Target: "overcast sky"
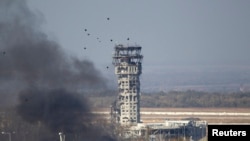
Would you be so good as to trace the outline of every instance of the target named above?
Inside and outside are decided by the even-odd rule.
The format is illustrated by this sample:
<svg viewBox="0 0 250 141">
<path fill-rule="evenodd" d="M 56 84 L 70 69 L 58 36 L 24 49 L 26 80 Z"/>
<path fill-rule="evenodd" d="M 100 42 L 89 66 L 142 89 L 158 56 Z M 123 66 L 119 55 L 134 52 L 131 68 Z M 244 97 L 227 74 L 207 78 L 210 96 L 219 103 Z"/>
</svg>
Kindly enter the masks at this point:
<svg viewBox="0 0 250 141">
<path fill-rule="evenodd" d="M 142 46 L 142 52 L 144 56 L 143 64 L 144 68 L 154 65 L 160 66 L 177 65 L 250 65 L 250 0 L 151 0 L 58 0 L 26 0 L 31 9 L 43 18 L 42 28 L 48 35 L 51 39 L 55 40 L 71 55 L 86 59 L 93 61 L 98 68 L 105 67 L 112 64 L 112 54 L 114 45 L 119 43 L 124 44 L 138 45 Z M 111 43 L 110 39 L 114 40 Z"/>
</svg>

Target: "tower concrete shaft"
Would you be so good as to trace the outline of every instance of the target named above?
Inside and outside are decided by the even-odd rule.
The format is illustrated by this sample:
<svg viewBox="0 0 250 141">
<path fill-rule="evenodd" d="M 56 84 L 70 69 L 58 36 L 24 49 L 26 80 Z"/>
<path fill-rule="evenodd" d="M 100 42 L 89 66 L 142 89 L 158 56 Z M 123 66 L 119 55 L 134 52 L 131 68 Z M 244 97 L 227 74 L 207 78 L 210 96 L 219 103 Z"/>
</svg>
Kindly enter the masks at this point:
<svg viewBox="0 0 250 141">
<path fill-rule="evenodd" d="M 116 119 L 114 120 L 122 125 L 134 125 L 140 122 L 140 81 L 139 77 L 142 72 L 141 62 L 142 62 L 143 57 L 141 54 L 141 47 L 139 46 L 124 46 L 120 44 L 116 45 L 114 49 L 115 49 L 113 57 L 113 64 L 115 67 L 115 74 L 117 75 L 118 79 L 118 90 L 119 94 L 117 99 L 113 107 L 115 115 L 115 116 L 112 117 L 114 118 Z"/>
</svg>

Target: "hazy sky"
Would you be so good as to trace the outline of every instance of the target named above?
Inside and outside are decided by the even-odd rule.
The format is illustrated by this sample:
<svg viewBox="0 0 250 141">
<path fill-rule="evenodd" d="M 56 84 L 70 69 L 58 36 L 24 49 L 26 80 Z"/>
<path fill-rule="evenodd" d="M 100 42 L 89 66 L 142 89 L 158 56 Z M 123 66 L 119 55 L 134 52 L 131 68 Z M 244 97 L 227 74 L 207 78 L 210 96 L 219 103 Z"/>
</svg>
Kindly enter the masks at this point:
<svg viewBox="0 0 250 141">
<path fill-rule="evenodd" d="M 104 68 L 109 64 L 111 67 L 113 48 L 115 44 L 136 44 L 142 46 L 142 52 L 144 56 L 143 64 L 144 68 L 154 65 L 166 66 L 171 65 L 250 65 L 250 0 L 70 0 L 26 0 L 32 10 L 37 12 L 44 20 L 42 24 L 43 29 L 51 39 L 55 40 L 71 55 L 81 58 L 85 58 L 93 61 L 98 68 Z M 110 20 L 106 20 L 109 16 Z M 83 31 L 87 28 L 87 32 Z M 86 35 L 90 32 L 90 36 Z M 126 40 L 129 36 L 130 40 Z M 109 41 L 113 38 L 113 42 Z"/>
</svg>

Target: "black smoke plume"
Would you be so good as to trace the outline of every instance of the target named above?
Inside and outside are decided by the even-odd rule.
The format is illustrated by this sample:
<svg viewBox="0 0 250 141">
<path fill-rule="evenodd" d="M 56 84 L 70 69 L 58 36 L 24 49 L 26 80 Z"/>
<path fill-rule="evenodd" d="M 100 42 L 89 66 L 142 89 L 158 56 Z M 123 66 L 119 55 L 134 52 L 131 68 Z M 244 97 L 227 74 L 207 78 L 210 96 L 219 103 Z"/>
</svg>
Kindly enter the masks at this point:
<svg viewBox="0 0 250 141">
<path fill-rule="evenodd" d="M 68 57 L 59 44 L 54 41 L 49 39 L 47 35 L 40 31 L 41 26 L 39 23 L 40 19 L 37 18 L 35 14 L 31 12 L 27 6 L 26 1 L 22 0 L 1 0 L 0 4 L 0 76 L 1 92 L 0 97 L 6 99 L 0 103 L 4 103 L 8 99 L 8 95 L 13 94 L 9 100 L 13 101 L 14 93 L 17 93 L 25 87 L 36 87 L 50 89 L 64 88 L 68 90 L 76 90 L 80 91 L 83 89 L 100 88 L 104 88 L 105 81 L 98 70 L 96 70 L 92 62 L 85 60 L 80 60 L 76 58 Z"/>
<path fill-rule="evenodd" d="M 33 12 L 29 9 L 25 0 L 0 0 L 0 106 L 16 105 L 17 113 L 26 121 L 32 124 L 41 124 L 47 128 L 52 135 L 46 136 L 45 134 L 37 140 L 43 140 L 54 139 L 53 135 L 58 136 L 58 132 L 63 132 L 66 134 L 76 134 L 78 140 L 115 140 L 101 129 L 94 125 L 95 119 L 91 114 L 88 102 L 84 97 L 84 93 L 88 92 L 89 89 L 105 89 L 105 80 L 101 75 L 99 71 L 95 69 L 93 63 L 87 60 L 80 60 L 76 58 L 70 57 L 64 52 L 58 43 L 48 38 L 46 34 L 42 32 L 40 23 L 44 22 L 39 16 L 39 14 Z"/>
<path fill-rule="evenodd" d="M 32 123 L 39 121 L 45 124 L 51 131 L 56 133 L 60 131 L 67 133 L 75 133 L 82 132 L 87 129 L 92 118 L 88 105 L 82 96 L 72 93 L 68 92 L 64 89 L 52 90 L 49 91 L 45 90 L 33 89 L 28 90 L 20 92 L 20 103 L 17 110 L 20 115 L 26 120 Z"/>
</svg>

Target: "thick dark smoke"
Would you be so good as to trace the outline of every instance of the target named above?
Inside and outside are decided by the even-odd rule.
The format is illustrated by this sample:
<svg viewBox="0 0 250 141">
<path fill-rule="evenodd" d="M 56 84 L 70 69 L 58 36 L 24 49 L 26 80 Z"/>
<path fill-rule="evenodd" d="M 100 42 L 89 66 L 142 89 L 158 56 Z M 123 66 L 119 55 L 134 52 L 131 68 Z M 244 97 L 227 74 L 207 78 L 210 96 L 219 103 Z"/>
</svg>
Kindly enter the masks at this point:
<svg viewBox="0 0 250 141">
<path fill-rule="evenodd" d="M 25 87 L 36 87 L 48 89 L 64 88 L 68 90 L 76 90 L 80 91 L 84 89 L 99 88 L 103 88 L 105 85 L 104 80 L 99 71 L 96 70 L 92 62 L 85 60 L 79 60 L 79 59 L 66 56 L 59 44 L 52 40 L 48 39 L 47 35 L 40 31 L 39 19 L 29 10 L 24 0 L 1 0 L 0 3 L 0 69 L 1 98 L 4 94 L 5 100 L 8 93 L 17 93 Z"/>
<path fill-rule="evenodd" d="M 93 118 L 90 113 L 88 105 L 82 96 L 78 95 L 74 93 L 67 92 L 66 90 L 61 89 L 48 91 L 44 90 L 34 89 L 23 91 L 20 94 L 20 104 L 17 110 L 18 112 L 23 118 L 32 123 L 39 121 L 45 124 L 51 131 L 55 133 L 59 131 L 67 133 L 73 133 L 82 132 L 88 128 L 90 122 L 91 124 L 91 119 Z"/>
<path fill-rule="evenodd" d="M 87 102 L 83 95 L 90 89 L 101 89 L 105 88 L 105 80 L 95 68 L 91 61 L 84 60 L 80 60 L 76 58 L 68 57 L 59 44 L 54 41 L 49 39 L 47 35 L 41 31 L 40 24 L 42 21 L 36 14 L 30 11 L 25 0 L 0 0 L 0 106 L 10 106 L 17 105 L 17 113 L 26 121 L 33 124 L 41 123 L 48 128 L 51 133 L 56 134 L 60 131 L 71 134 L 76 132 L 79 135 L 85 135 L 83 140 L 115 140 L 93 125 L 89 126 L 94 122 Z M 93 134 L 99 131 L 98 135 L 91 136 L 86 133 Z"/>
</svg>

